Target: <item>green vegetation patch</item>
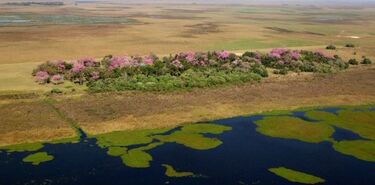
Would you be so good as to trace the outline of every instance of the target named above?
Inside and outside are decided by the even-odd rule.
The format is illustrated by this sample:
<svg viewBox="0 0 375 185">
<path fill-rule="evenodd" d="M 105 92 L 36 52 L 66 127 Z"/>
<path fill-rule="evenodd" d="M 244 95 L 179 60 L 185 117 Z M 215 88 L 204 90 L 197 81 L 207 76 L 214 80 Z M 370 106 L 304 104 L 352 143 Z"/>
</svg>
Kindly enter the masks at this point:
<svg viewBox="0 0 375 185">
<path fill-rule="evenodd" d="M 232 130 L 231 129 L 231 127 L 221 125 L 206 123 L 203 123 L 199 124 L 193 124 L 187 125 L 181 128 L 181 131 L 185 132 L 196 133 L 205 133 L 216 134 L 220 134 L 226 131 Z"/>
<path fill-rule="evenodd" d="M 328 140 L 334 131 L 334 129 L 330 126 L 323 124 L 309 122 L 301 119 L 288 116 L 278 116 L 276 117 L 266 117 L 261 120 L 255 121 L 255 124 L 258 126 L 256 130 L 260 133 L 268 136 L 282 138 L 292 139 L 296 139 L 301 141 L 313 143 L 317 143 Z"/>
<path fill-rule="evenodd" d="M 288 181 L 306 184 L 314 184 L 321 183 L 325 182 L 325 180 L 319 177 L 314 176 L 309 174 L 293 170 L 285 168 L 286 167 L 279 167 L 277 168 L 270 168 L 269 171 L 279 176 L 288 180 Z"/>
<path fill-rule="evenodd" d="M 123 131 L 115 132 L 94 136 L 97 140 L 98 146 L 108 149 L 107 154 L 111 156 L 120 157 L 125 165 L 134 168 L 148 168 L 153 158 L 147 151 L 155 148 L 167 142 L 175 142 L 197 150 L 205 150 L 214 148 L 220 145 L 222 142 L 215 138 L 207 138 L 202 134 L 220 134 L 231 129 L 231 127 L 207 123 L 201 124 L 193 124 L 184 126 L 179 130 L 167 135 L 161 135 L 171 129 L 135 130 L 137 131 Z M 145 145 L 131 149 L 130 146 L 134 146 L 136 145 Z M 157 140 L 160 142 L 155 142 Z"/>
<path fill-rule="evenodd" d="M 3 147 L 0 149 L 4 149 L 8 152 L 32 152 L 37 151 L 44 147 L 42 143 L 38 142 L 39 143 L 28 143 L 12 145 Z"/>
<path fill-rule="evenodd" d="M 46 152 L 40 152 L 33 154 L 29 155 L 23 159 L 23 162 L 31 163 L 33 165 L 39 165 L 41 163 L 53 160 L 55 158 L 51 155 L 50 155 Z"/>
<path fill-rule="evenodd" d="M 174 134 L 163 136 L 156 136 L 155 138 L 163 142 L 173 142 L 184 145 L 185 146 L 193 149 L 200 150 L 206 150 L 215 148 L 222 144 L 222 143 L 223 142 L 218 139 L 214 138 L 209 138 L 205 137 L 201 134 L 187 132 L 181 131 L 177 131 L 173 133 Z"/>
<path fill-rule="evenodd" d="M 121 147 L 140 144 L 146 144 L 151 143 L 153 139 L 152 135 L 163 133 L 169 130 L 170 129 L 154 129 L 150 130 L 146 130 L 124 131 L 120 131 L 93 136 L 97 139 L 97 144 L 101 147 L 103 148 L 116 146 Z"/>
<path fill-rule="evenodd" d="M 204 136 L 203 134 L 207 133 L 214 134 L 220 134 L 224 132 L 224 131 L 228 131 L 231 130 L 231 127 L 221 125 L 209 124 L 190 124 L 192 125 L 187 125 L 183 127 L 182 127 L 180 131 L 177 131 L 169 135 L 162 135 L 154 136 L 154 138 L 159 140 L 163 142 L 173 142 L 184 145 L 185 146 L 193 149 L 202 150 L 206 150 L 214 148 L 215 148 L 223 143 L 218 139 L 216 138 L 209 138 Z"/>
<path fill-rule="evenodd" d="M 359 159 L 372 162 L 375 162 L 375 141 L 356 140 L 354 141 L 345 141 L 337 142 L 333 144 L 333 148 L 337 151 L 344 154 L 353 156 Z"/>
<path fill-rule="evenodd" d="M 375 138 L 375 111 L 369 111 L 368 108 L 361 108 L 355 109 L 350 109 L 342 110 L 338 111 L 337 115 L 331 113 L 320 111 L 310 111 L 306 112 L 306 116 L 312 119 L 319 120 L 326 124 L 333 125 L 345 129 L 350 130 L 360 135 L 361 137 L 374 140 Z"/>
<path fill-rule="evenodd" d="M 127 148 L 125 147 L 109 147 L 107 153 L 108 155 L 118 157 L 116 156 L 120 156 L 126 153 Z"/>
<path fill-rule="evenodd" d="M 153 157 L 145 151 L 158 147 L 164 143 L 152 143 L 146 146 L 142 147 L 141 147 L 126 151 L 122 156 L 121 154 L 121 158 L 124 164 L 130 167 L 137 168 L 146 168 L 150 167 L 150 162 L 152 161 Z"/>
<path fill-rule="evenodd" d="M 162 164 L 162 166 L 166 168 L 165 175 L 169 177 L 190 177 L 194 176 L 194 173 L 190 172 L 179 172 L 174 169 L 171 165 L 166 164 Z"/>
</svg>

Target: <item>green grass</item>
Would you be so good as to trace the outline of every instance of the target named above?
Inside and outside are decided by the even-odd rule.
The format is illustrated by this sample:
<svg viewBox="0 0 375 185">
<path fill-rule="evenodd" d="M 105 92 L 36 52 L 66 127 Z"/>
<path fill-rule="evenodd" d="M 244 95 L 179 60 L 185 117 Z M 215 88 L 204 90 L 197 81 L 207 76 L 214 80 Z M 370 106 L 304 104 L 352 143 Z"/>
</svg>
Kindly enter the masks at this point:
<svg viewBox="0 0 375 185">
<path fill-rule="evenodd" d="M 337 142 L 333 144 L 333 148 L 340 153 L 348 155 L 353 156 L 361 160 L 363 160 L 371 162 L 375 162 L 375 141 L 356 140 L 354 141 L 345 141 Z"/>
<path fill-rule="evenodd" d="M 11 153 L 14 152 L 32 152 L 37 151 L 43 148 L 44 147 L 42 143 L 38 142 L 36 143 L 28 143 L 12 145 L 3 147 L 0 149 L 5 149 L 6 151 Z"/>
<path fill-rule="evenodd" d="M 217 125 L 209 123 L 201 123 L 197 124 L 193 124 L 187 125 L 181 128 L 181 131 L 185 132 L 196 133 L 205 133 L 216 134 L 220 134 L 226 131 L 232 130 L 230 129 L 232 128 L 225 126 L 221 125 Z"/>
<path fill-rule="evenodd" d="M 301 172 L 283 167 L 280 167 L 276 168 L 270 168 L 269 171 L 289 181 L 294 182 L 305 184 L 314 184 L 321 183 L 325 182 L 325 180 L 319 177 L 302 172 Z"/>
<path fill-rule="evenodd" d="M 146 130 L 124 131 L 119 131 L 93 136 L 91 136 L 97 139 L 97 144 L 101 147 L 103 148 L 108 147 L 113 147 L 115 146 L 122 147 L 141 144 L 146 144 L 151 143 L 153 139 L 152 135 L 163 133 L 171 129 L 148 129 L 150 130 Z"/>
<path fill-rule="evenodd" d="M 29 155 L 23 159 L 23 162 L 30 163 L 33 165 L 38 165 L 45 162 L 53 160 L 55 158 L 51 155 L 50 155 L 46 152 L 40 152 L 36 153 Z"/>
<path fill-rule="evenodd" d="M 153 158 L 149 153 L 145 152 L 163 144 L 163 143 L 158 142 L 160 143 L 152 143 L 146 146 L 133 149 L 128 151 L 122 155 L 121 154 L 121 158 L 124 164 L 130 167 L 135 168 L 146 168 L 150 167 L 150 162 L 151 162 Z"/>
<path fill-rule="evenodd" d="M 179 172 L 174 169 L 171 165 L 166 164 L 162 164 L 162 166 L 166 168 L 165 175 L 169 177 L 189 177 L 194 176 L 194 173 L 190 172 Z"/>
<path fill-rule="evenodd" d="M 337 114 L 316 110 L 323 107 L 300 108 L 293 111 L 305 111 L 305 116 L 316 121 L 318 122 L 310 122 L 297 118 L 284 115 L 290 115 L 292 111 L 273 111 L 265 113 L 266 117 L 261 120 L 254 122 L 257 126 L 257 131 L 267 136 L 290 139 L 295 139 L 306 142 L 316 143 L 324 141 L 328 141 L 332 142 L 334 150 L 343 154 L 352 156 L 358 159 L 373 162 L 375 162 L 375 112 L 368 109 L 375 106 L 373 105 L 363 105 L 359 106 L 336 106 L 336 108 L 341 108 Z M 338 142 L 334 140 L 331 136 L 334 131 L 333 126 L 352 131 L 369 140 L 342 141 Z"/>
<path fill-rule="evenodd" d="M 306 112 L 306 116 L 312 119 L 319 120 L 323 121 L 324 123 L 345 129 L 350 130 L 358 134 L 364 138 L 375 140 L 375 111 L 365 111 L 363 107 L 358 107 L 358 109 L 363 111 L 354 111 L 355 108 L 351 110 L 349 109 L 339 111 L 337 115 L 331 113 L 320 111 L 310 111 Z"/>
<path fill-rule="evenodd" d="M 177 131 L 169 135 L 162 135 L 154 136 L 154 138 L 163 142 L 172 142 L 176 143 L 181 144 L 187 147 L 198 150 L 206 150 L 210 149 L 215 148 L 222 144 L 222 141 L 219 140 L 215 138 L 209 138 L 202 135 L 203 134 L 207 133 L 214 134 L 220 134 L 226 131 L 232 130 L 231 129 L 231 127 L 224 126 L 220 125 L 210 124 L 194 124 L 190 125 L 187 125 L 183 127 L 182 127 L 180 131 Z"/>
<path fill-rule="evenodd" d="M 256 131 L 268 136 L 282 138 L 290 139 L 294 139 L 306 142 L 317 143 L 329 140 L 330 137 L 334 131 L 332 127 L 324 124 L 314 123 L 308 122 L 301 119 L 288 116 L 274 116 L 270 117 L 266 117 L 261 120 L 256 121 L 255 123 L 257 126 Z"/>
<path fill-rule="evenodd" d="M 120 157 L 126 166 L 134 168 L 148 168 L 153 158 L 147 151 L 155 148 L 167 142 L 172 142 L 184 145 L 187 147 L 199 150 L 206 150 L 214 148 L 220 145 L 222 142 L 215 138 L 209 138 L 202 135 L 203 133 L 218 134 L 231 130 L 230 127 L 208 123 L 204 123 L 200 124 L 192 124 L 181 127 L 181 130 L 176 131 L 168 135 L 164 135 L 162 134 L 172 129 L 168 128 L 164 129 L 134 130 L 136 131 L 121 131 L 97 135 L 92 137 L 97 139 L 98 146 L 102 148 L 107 148 L 107 154 L 116 157 Z M 128 150 L 128 146 L 133 146 L 135 145 L 146 145 L 138 147 Z M 160 142 L 155 142 L 157 140 Z"/>
<path fill-rule="evenodd" d="M 108 153 L 108 155 L 116 157 L 119 156 L 123 155 L 126 151 L 128 149 L 125 147 L 108 147 L 107 155 Z"/>
</svg>

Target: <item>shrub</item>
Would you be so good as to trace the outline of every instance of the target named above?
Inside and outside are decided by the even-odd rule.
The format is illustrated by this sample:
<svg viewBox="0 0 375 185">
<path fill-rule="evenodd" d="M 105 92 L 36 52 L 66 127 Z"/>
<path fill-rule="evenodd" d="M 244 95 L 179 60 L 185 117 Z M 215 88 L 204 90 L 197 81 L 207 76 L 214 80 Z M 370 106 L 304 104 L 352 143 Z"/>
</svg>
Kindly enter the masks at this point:
<svg viewBox="0 0 375 185">
<path fill-rule="evenodd" d="M 50 79 L 50 74 L 49 76 L 48 72 L 44 71 L 38 71 L 38 73 L 37 71 L 35 75 L 36 77 L 36 81 L 40 84 L 48 83 Z"/>
<path fill-rule="evenodd" d="M 50 91 L 52 95 L 53 94 L 60 94 L 64 92 L 58 88 L 54 88 Z"/>
<path fill-rule="evenodd" d="M 352 48 L 356 47 L 355 46 L 354 44 L 350 43 L 349 43 L 345 45 L 345 47 Z"/>
<path fill-rule="evenodd" d="M 368 58 L 364 57 L 361 63 L 362 64 L 370 64 L 373 62 Z"/>
<path fill-rule="evenodd" d="M 335 46 L 331 44 L 332 45 L 329 45 L 325 48 L 328 50 L 336 50 L 336 46 Z"/>
<path fill-rule="evenodd" d="M 246 57 L 246 56 L 251 58 L 255 58 L 257 55 L 258 54 L 254 52 L 250 52 L 248 51 L 244 53 L 243 53 L 242 57 Z"/>
<path fill-rule="evenodd" d="M 65 81 L 64 80 L 63 76 L 62 76 L 58 74 L 56 75 L 54 75 L 52 76 L 50 81 L 54 84 L 57 85 L 57 84 L 61 84 Z"/>
<path fill-rule="evenodd" d="M 281 69 L 277 70 L 274 70 L 273 73 L 276 74 L 287 75 L 288 74 L 288 70 L 286 69 Z"/>
<path fill-rule="evenodd" d="M 357 65 L 360 63 L 355 59 L 351 59 L 347 62 L 351 65 Z"/>
</svg>

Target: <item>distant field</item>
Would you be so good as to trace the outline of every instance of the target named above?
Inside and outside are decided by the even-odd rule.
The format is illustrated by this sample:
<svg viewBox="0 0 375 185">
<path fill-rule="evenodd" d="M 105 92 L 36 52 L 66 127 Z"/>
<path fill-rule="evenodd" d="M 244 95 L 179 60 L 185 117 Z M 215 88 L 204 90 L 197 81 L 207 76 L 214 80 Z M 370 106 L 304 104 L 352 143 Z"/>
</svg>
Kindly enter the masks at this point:
<svg viewBox="0 0 375 185">
<path fill-rule="evenodd" d="M 361 55 L 374 56 L 375 42 L 375 8 L 341 8 L 282 6 L 249 6 L 227 5 L 130 5 L 98 4 L 84 3 L 84 4 L 48 7 L 34 6 L 27 7 L 19 6 L 0 6 L 0 93 L 11 91 L 45 91 L 51 88 L 35 85 L 30 77 L 31 70 L 38 64 L 47 60 L 60 59 L 74 59 L 86 56 L 100 57 L 109 54 L 137 54 L 141 55 L 150 53 L 167 54 L 181 51 L 216 50 L 229 50 L 237 52 L 278 47 L 293 47 L 322 48 L 326 45 L 332 43 L 341 46 L 350 43 L 360 46 L 354 50 L 339 50 L 349 58 L 354 51 L 359 53 L 357 57 Z"/>
</svg>

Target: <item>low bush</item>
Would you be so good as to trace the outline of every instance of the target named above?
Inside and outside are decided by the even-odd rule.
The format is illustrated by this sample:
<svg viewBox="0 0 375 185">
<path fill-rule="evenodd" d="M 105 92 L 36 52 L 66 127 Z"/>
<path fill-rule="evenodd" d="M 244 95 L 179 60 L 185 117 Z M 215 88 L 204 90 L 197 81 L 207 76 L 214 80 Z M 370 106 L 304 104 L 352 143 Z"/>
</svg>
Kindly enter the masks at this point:
<svg viewBox="0 0 375 185">
<path fill-rule="evenodd" d="M 64 92 L 58 88 L 54 88 L 50 91 L 52 95 L 53 94 L 60 94 Z"/>
<path fill-rule="evenodd" d="M 368 58 L 364 57 L 361 63 L 362 64 L 372 64 L 372 61 Z"/>
<path fill-rule="evenodd" d="M 336 46 L 335 46 L 331 44 L 332 45 L 329 45 L 325 48 L 328 50 L 336 50 Z"/>
<path fill-rule="evenodd" d="M 350 43 L 349 43 L 345 45 L 345 47 L 352 48 L 356 47 L 355 46 L 354 44 Z"/>
<path fill-rule="evenodd" d="M 357 65 L 360 63 L 355 59 L 351 59 L 347 62 L 351 65 Z"/>
</svg>

